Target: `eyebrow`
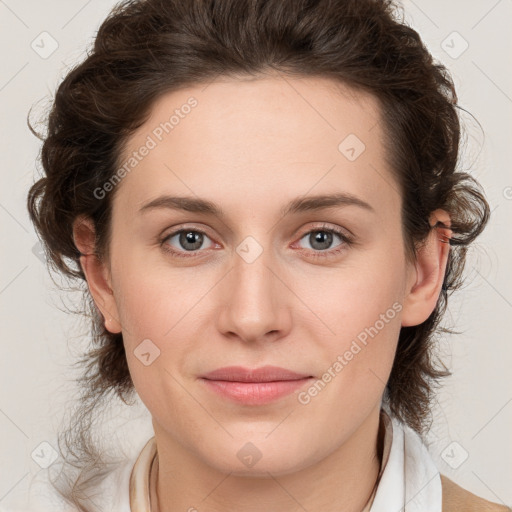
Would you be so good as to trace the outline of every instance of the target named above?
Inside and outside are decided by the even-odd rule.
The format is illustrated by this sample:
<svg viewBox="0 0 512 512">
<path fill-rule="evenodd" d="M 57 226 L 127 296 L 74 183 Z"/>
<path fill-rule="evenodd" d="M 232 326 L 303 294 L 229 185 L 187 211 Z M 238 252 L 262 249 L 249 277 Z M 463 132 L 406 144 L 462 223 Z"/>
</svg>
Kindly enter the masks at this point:
<svg viewBox="0 0 512 512">
<path fill-rule="evenodd" d="M 356 206 L 371 212 L 375 213 L 374 208 L 370 204 L 351 194 L 347 193 L 337 193 L 295 198 L 281 209 L 282 217 L 292 214 L 342 206 Z M 141 214 L 150 210 L 159 209 L 174 209 L 190 212 L 210 214 L 222 219 L 226 218 L 225 212 L 217 205 L 211 201 L 199 198 L 189 197 L 180 197 L 164 195 L 144 204 L 139 211 Z"/>
</svg>

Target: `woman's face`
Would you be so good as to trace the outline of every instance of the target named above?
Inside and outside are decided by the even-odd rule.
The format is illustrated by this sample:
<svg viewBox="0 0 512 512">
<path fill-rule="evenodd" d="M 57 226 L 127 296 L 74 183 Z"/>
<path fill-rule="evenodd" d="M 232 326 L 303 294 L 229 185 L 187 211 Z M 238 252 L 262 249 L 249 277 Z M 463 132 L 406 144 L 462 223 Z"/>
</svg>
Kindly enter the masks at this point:
<svg viewBox="0 0 512 512">
<path fill-rule="evenodd" d="M 385 162 L 386 149 L 376 99 L 341 87 L 326 79 L 267 78 L 253 81 L 225 80 L 170 93 L 157 100 L 150 118 L 133 134 L 123 152 L 124 171 L 117 173 L 121 181 L 104 187 L 115 189 L 108 280 L 114 296 L 103 301 L 103 311 L 122 331 L 131 375 L 138 394 L 151 413 L 158 442 L 178 446 L 207 465 L 224 471 L 284 474 L 323 459 L 345 443 L 379 407 L 392 365 L 408 293 L 417 275 L 406 261 L 401 223 L 401 199 L 398 185 Z M 234 365 L 253 369 L 268 365 L 280 367 L 310 378 L 278 384 L 227 384 L 202 378 L 217 369 Z M 184 208 L 170 197 L 189 199 Z M 201 206 L 206 201 L 216 212 Z M 337 196 L 339 201 L 319 198 Z"/>
</svg>

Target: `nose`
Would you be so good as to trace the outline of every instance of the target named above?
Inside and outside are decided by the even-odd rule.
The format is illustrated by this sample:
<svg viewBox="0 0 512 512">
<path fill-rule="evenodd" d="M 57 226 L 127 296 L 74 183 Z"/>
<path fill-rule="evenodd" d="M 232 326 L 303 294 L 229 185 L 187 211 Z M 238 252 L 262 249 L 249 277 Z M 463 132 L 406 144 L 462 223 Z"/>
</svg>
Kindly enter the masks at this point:
<svg viewBox="0 0 512 512">
<path fill-rule="evenodd" d="M 290 296 L 293 295 L 284 283 L 287 279 L 283 272 L 272 257 L 269 251 L 264 251 L 253 261 L 237 253 L 233 254 L 233 267 L 223 281 L 219 292 L 221 296 L 219 314 L 217 318 L 219 332 L 228 337 L 249 343 L 255 343 L 269 341 L 275 341 L 288 333 L 291 327 Z"/>
</svg>

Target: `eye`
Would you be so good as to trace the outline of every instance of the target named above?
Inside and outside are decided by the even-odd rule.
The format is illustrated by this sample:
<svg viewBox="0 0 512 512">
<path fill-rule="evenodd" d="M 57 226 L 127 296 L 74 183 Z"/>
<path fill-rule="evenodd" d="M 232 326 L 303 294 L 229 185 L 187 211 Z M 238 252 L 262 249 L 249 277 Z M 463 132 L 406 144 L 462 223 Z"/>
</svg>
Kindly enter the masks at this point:
<svg viewBox="0 0 512 512">
<path fill-rule="evenodd" d="M 304 241 L 311 246 L 305 249 L 312 252 L 311 256 L 314 258 L 324 258 L 334 256 L 338 254 L 347 248 L 352 244 L 352 238 L 340 230 L 335 228 L 321 226 L 307 232 L 299 241 L 306 240 Z M 336 237 L 341 241 L 338 245 L 331 249 Z"/>
<path fill-rule="evenodd" d="M 198 250 L 206 248 L 204 246 L 205 241 L 209 238 L 206 233 L 197 229 L 186 228 L 174 231 L 165 237 L 161 242 L 161 244 L 164 250 L 178 257 L 188 257 L 195 256 Z M 186 254 L 187 252 L 192 254 Z"/>
<path fill-rule="evenodd" d="M 308 253 L 308 257 L 319 258 L 325 258 L 336 256 L 341 252 L 345 250 L 352 245 L 353 241 L 351 237 L 339 229 L 324 226 L 320 226 L 307 232 L 300 238 L 299 243 L 304 239 L 311 247 L 304 249 Z M 207 240 L 211 240 L 209 236 L 202 230 L 189 228 L 180 228 L 165 236 L 160 242 L 162 248 L 173 256 L 180 257 L 192 257 L 197 256 L 199 251 L 203 249 L 207 249 Z M 332 249 L 330 248 L 337 237 L 341 242 Z M 212 242 L 211 248 L 217 245 Z"/>
</svg>

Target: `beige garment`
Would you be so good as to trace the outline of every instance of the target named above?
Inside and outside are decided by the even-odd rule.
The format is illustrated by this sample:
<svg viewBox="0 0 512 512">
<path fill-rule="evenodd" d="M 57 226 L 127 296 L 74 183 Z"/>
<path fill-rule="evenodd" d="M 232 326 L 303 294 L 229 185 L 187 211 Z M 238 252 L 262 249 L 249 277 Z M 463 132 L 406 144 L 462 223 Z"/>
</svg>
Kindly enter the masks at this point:
<svg viewBox="0 0 512 512">
<path fill-rule="evenodd" d="M 449 479 L 445 475 L 441 475 L 441 479 L 443 490 L 443 503 L 442 508 L 443 512 L 457 512 L 461 511 L 466 512 L 511 512 L 512 508 L 494 503 L 479 497 L 468 491 Z"/>
</svg>

